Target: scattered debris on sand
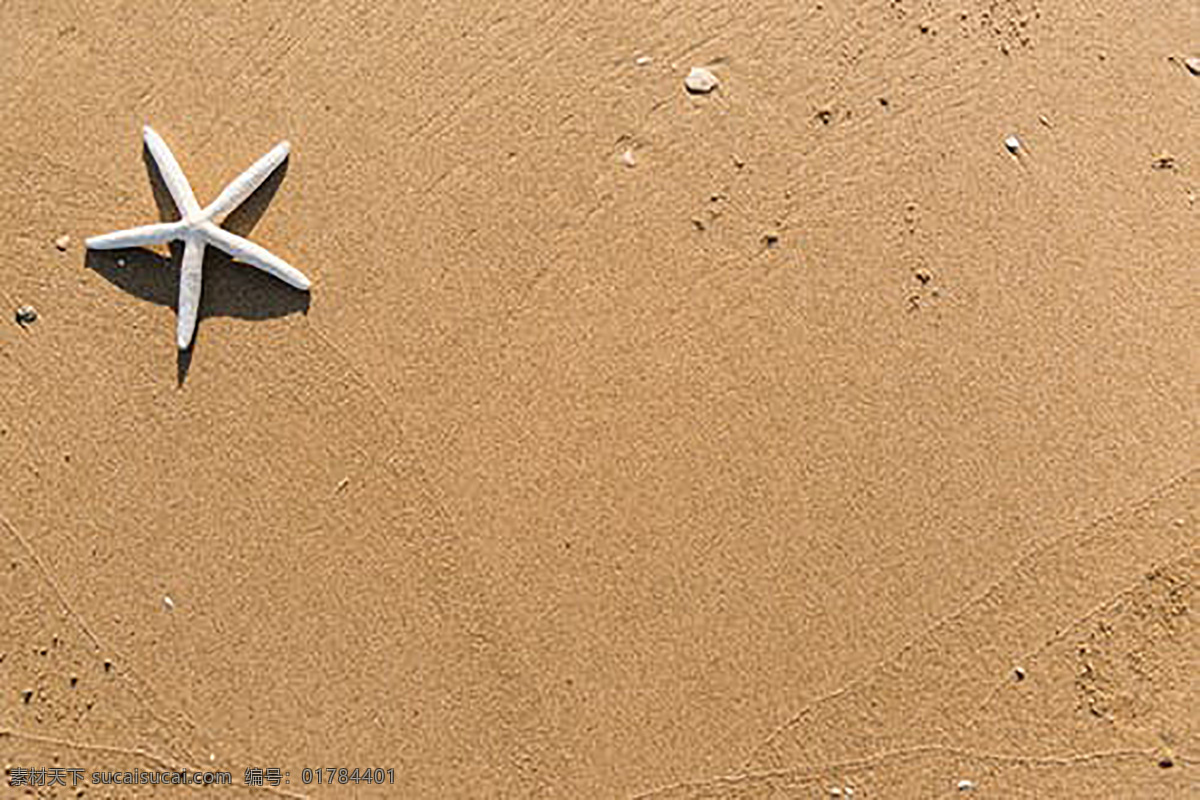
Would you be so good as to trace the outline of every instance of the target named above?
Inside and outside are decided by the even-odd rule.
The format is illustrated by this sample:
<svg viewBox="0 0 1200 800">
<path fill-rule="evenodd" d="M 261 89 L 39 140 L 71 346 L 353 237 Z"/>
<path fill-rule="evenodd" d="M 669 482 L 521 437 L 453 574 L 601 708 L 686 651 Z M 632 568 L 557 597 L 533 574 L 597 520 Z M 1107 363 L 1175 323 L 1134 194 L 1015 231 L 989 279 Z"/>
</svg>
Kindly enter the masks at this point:
<svg viewBox="0 0 1200 800">
<path fill-rule="evenodd" d="M 1161 153 L 1154 156 L 1152 160 L 1152 168 L 1159 170 L 1170 170 L 1175 168 L 1177 164 L 1175 157 L 1169 154 Z"/>
</svg>

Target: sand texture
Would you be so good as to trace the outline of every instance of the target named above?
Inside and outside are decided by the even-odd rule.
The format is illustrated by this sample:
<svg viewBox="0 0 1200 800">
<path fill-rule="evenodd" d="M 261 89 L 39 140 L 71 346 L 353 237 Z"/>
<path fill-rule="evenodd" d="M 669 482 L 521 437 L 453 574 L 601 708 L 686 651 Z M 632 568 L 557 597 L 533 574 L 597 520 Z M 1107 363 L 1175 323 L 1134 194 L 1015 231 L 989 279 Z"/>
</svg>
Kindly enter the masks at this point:
<svg viewBox="0 0 1200 800">
<path fill-rule="evenodd" d="M 9 0 L 0 4 L 0 748 L 3 797 L 892 798 L 1186 797 L 1200 785 L 1199 642 L 1192 612 L 1200 547 L 1197 285 L 1200 212 L 1200 4 L 1013 0 L 818 2 L 150 2 Z M 225 223 L 312 278 L 307 294 L 208 248 L 195 346 L 176 351 L 179 248 L 85 251 L 86 237 L 172 218 L 140 139 L 147 122 L 165 138 L 203 204 L 280 140 L 291 141 L 291 158 Z M 12 787 L 14 768 L 229 770 L 237 788 Z M 304 767 L 391 768 L 394 785 L 303 785 Z M 280 768 L 291 782 L 261 789 L 241 785 L 247 768 Z"/>
</svg>

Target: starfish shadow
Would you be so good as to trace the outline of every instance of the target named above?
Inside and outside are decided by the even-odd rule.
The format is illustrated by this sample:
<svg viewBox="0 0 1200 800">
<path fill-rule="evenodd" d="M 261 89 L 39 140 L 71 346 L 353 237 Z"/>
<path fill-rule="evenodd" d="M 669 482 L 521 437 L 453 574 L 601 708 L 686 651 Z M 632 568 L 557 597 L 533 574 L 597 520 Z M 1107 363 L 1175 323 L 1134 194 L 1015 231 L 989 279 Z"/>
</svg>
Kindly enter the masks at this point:
<svg viewBox="0 0 1200 800">
<path fill-rule="evenodd" d="M 296 313 L 308 313 L 310 294 L 294 289 L 259 270 L 236 264 L 230 257 L 215 247 L 208 247 L 204 259 L 204 287 L 201 296 L 199 320 L 209 317 L 231 317 L 254 320 L 274 318 Z M 183 242 L 172 241 L 169 258 L 146 248 L 86 250 L 85 265 L 119 288 L 144 300 L 177 309 Z M 290 158 L 284 160 L 266 181 L 226 218 L 222 227 L 241 236 L 247 236 L 264 214 L 288 170 Z M 167 222 L 179 219 L 176 207 L 149 149 L 144 147 L 143 156 L 161 221 Z M 177 378 L 180 385 L 185 382 L 193 351 L 191 347 L 178 353 Z"/>
</svg>

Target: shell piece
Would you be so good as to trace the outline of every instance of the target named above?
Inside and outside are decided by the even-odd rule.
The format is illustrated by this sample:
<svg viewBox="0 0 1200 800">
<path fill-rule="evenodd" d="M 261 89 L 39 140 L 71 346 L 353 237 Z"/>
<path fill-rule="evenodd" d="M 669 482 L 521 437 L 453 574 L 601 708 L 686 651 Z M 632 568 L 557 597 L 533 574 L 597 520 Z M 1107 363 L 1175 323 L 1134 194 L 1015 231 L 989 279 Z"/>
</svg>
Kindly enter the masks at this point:
<svg viewBox="0 0 1200 800">
<path fill-rule="evenodd" d="M 698 94 L 706 94 L 712 92 L 719 84 L 718 78 L 710 71 L 701 67 L 693 67 L 685 79 L 685 87 L 689 93 Z"/>
<path fill-rule="evenodd" d="M 1196 76 L 1200 76 L 1200 57 L 1189 57 L 1184 60 L 1184 63 L 1189 72 Z"/>
<path fill-rule="evenodd" d="M 1016 155 L 1021 149 L 1021 141 L 1014 135 L 1010 135 L 1003 140 L 1005 146 L 1011 154 Z"/>
<path fill-rule="evenodd" d="M 16 321 L 24 327 L 36 322 L 38 318 L 38 311 L 31 305 L 23 305 L 17 309 L 15 316 Z"/>
</svg>

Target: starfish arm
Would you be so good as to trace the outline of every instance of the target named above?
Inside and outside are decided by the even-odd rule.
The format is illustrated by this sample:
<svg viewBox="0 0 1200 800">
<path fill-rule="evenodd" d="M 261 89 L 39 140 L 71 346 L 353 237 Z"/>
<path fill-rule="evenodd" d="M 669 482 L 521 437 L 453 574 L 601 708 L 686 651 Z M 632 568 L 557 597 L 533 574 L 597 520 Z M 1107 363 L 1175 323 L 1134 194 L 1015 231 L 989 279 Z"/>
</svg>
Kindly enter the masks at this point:
<svg viewBox="0 0 1200 800">
<path fill-rule="evenodd" d="M 202 284 L 203 258 L 206 244 L 203 238 L 190 236 L 185 242 L 181 268 L 177 318 L 177 345 L 180 350 L 185 350 L 191 345 L 197 321 Z"/>
<path fill-rule="evenodd" d="M 285 141 L 277 145 L 227 186 L 216 199 L 203 210 L 203 215 L 218 224 L 252 194 L 290 154 L 290 144 Z"/>
<path fill-rule="evenodd" d="M 200 209 L 193 192 L 181 168 L 166 143 L 150 126 L 146 125 L 144 129 L 144 140 L 174 201 L 182 218 L 197 216 Z"/>
<path fill-rule="evenodd" d="M 181 237 L 183 226 L 177 222 L 147 225 L 91 237 L 84 241 L 87 248 L 100 250 L 126 248 L 162 244 Z"/>
<path fill-rule="evenodd" d="M 234 259 L 260 269 L 301 290 L 308 290 L 312 283 L 304 274 L 264 248 L 244 238 L 207 222 L 203 229 L 210 243 L 226 252 Z"/>
</svg>

